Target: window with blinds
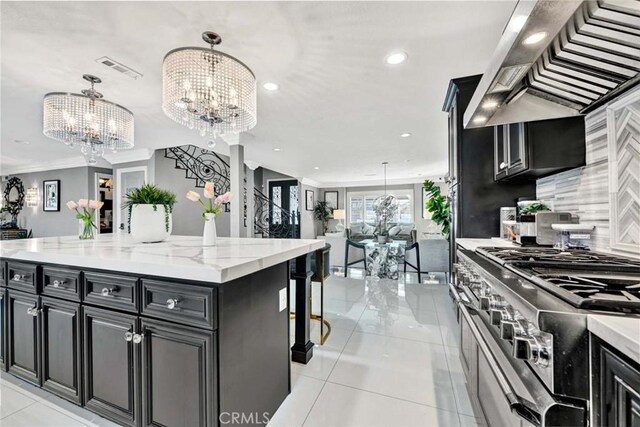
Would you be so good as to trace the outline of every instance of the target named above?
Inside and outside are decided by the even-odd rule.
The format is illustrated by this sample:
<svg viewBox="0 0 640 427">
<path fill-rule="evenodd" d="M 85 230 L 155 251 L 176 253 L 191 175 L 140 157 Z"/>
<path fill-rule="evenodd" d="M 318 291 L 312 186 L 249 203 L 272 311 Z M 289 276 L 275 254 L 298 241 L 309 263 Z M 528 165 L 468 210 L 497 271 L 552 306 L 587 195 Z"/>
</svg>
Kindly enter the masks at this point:
<svg viewBox="0 0 640 427">
<path fill-rule="evenodd" d="M 375 192 L 369 193 L 356 192 L 352 193 L 348 193 L 349 209 L 348 218 L 349 224 L 354 223 L 360 223 L 365 222 L 373 225 L 376 221 L 376 216 L 374 210 L 374 203 L 377 198 L 383 196 L 384 192 Z M 396 190 L 388 192 L 396 197 L 398 204 L 398 210 L 392 222 L 405 223 L 409 223 L 413 222 L 413 190 Z"/>
</svg>

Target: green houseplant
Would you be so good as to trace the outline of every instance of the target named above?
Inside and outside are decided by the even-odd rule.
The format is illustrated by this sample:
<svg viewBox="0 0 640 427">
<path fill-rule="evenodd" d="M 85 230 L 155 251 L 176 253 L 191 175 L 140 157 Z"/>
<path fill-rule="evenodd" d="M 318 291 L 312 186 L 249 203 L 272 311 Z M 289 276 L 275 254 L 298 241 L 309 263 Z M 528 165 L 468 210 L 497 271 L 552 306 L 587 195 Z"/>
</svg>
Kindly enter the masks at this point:
<svg viewBox="0 0 640 427">
<path fill-rule="evenodd" d="M 423 187 L 427 194 L 427 199 L 425 203 L 425 208 L 431 215 L 431 220 L 442 227 L 442 233 L 447 239 L 449 235 L 450 217 L 450 210 L 449 201 L 446 196 L 442 195 L 439 187 L 431 180 L 426 179 L 423 184 Z"/>
<path fill-rule="evenodd" d="M 130 233 L 135 241 L 147 243 L 165 240 L 171 234 L 172 226 L 172 213 L 173 207 L 176 202 L 176 198 L 175 194 L 159 188 L 153 184 L 148 183 L 139 188 L 135 188 L 126 193 L 124 206 L 128 211 L 128 229 Z"/>
<path fill-rule="evenodd" d="M 328 231 L 328 222 L 331 217 L 331 209 L 327 202 L 323 201 L 317 201 L 314 207 L 313 213 L 314 217 L 317 221 L 320 221 L 322 226 L 323 234 Z"/>
</svg>

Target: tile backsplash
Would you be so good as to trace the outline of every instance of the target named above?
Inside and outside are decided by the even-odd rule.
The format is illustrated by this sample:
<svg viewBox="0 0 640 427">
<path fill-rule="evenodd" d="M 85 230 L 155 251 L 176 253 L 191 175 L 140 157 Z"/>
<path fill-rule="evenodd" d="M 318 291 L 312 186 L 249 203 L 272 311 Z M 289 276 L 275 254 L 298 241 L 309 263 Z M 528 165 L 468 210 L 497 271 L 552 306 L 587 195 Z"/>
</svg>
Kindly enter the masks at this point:
<svg viewBox="0 0 640 427">
<path fill-rule="evenodd" d="M 639 157 L 634 149 L 627 148 L 627 157 L 631 153 L 631 163 L 626 162 L 624 174 L 611 164 L 607 125 L 607 107 L 603 107 L 585 117 L 586 135 L 586 166 L 567 171 L 537 180 L 537 198 L 550 206 L 556 211 L 568 211 L 580 216 L 580 222 L 595 225 L 593 245 L 594 250 L 619 252 L 617 247 L 611 245 L 612 219 L 612 202 L 620 205 L 623 198 L 627 215 L 624 219 L 618 213 L 618 224 L 624 222 L 627 231 L 631 231 L 631 241 L 640 241 L 636 235 L 640 235 L 640 219 L 637 215 L 629 215 L 629 211 L 636 212 L 640 203 L 640 188 L 630 189 L 620 196 L 611 194 L 609 179 L 610 171 L 618 174 L 614 181 L 640 178 Z M 627 136 L 626 145 L 636 148 L 640 135 L 640 102 L 634 103 L 628 108 L 624 132 Z M 626 94 L 622 98 L 629 96 L 637 97 L 640 92 L 639 88 Z M 634 253 L 618 252 L 622 254 L 634 256 Z M 632 223 L 629 229 L 629 216 L 632 216 Z M 635 182 L 630 187 L 636 187 Z"/>
</svg>

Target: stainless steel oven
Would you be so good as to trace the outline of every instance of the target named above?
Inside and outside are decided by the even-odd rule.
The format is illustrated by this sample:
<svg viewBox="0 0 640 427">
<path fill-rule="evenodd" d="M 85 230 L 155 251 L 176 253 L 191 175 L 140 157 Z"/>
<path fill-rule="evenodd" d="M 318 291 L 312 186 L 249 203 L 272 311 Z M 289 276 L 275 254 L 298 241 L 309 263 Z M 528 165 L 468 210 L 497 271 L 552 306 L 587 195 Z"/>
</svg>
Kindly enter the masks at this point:
<svg viewBox="0 0 640 427">
<path fill-rule="evenodd" d="M 509 319 L 510 314 L 498 310 L 513 309 L 504 290 L 500 292 L 489 284 L 491 280 L 483 269 L 463 253 L 458 253 L 459 261 L 465 263 L 462 268 L 459 264 L 450 285 L 450 291 L 459 312 L 460 330 L 460 356 L 474 406 L 478 414 L 485 419 L 489 426 L 587 426 L 586 399 L 553 393 L 553 344 L 543 352 L 530 337 L 535 336 L 553 341 L 553 336 L 543 331 L 529 329 L 530 335 L 515 334 L 520 338 L 529 340 L 522 350 L 524 355 L 518 353 L 518 342 L 513 338 L 505 339 L 505 325 L 512 325 L 500 321 Z M 518 320 L 524 323 L 522 316 L 518 310 Z M 492 300 L 486 299 L 491 294 Z"/>
</svg>

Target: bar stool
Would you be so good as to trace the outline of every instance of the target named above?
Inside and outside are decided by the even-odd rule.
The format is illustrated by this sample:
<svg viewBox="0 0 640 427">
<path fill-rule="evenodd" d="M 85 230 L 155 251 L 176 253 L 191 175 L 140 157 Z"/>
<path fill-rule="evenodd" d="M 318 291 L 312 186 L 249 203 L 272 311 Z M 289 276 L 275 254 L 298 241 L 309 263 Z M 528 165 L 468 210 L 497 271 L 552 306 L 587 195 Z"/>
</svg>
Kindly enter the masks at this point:
<svg viewBox="0 0 640 427">
<path fill-rule="evenodd" d="M 366 275 L 367 268 L 366 251 L 365 244 L 360 243 L 347 239 L 345 242 L 345 253 L 344 270 L 345 278 L 347 275 L 347 270 L 349 266 L 362 262 L 364 263 L 364 269 Z M 349 262 L 349 250 L 350 246 L 363 251 L 363 258 L 353 261 Z"/>
<path fill-rule="evenodd" d="M 407 271 L 407 265 L 408 265 L 417 271 L 418 277 L 418 283 L 421 283 L 421 278 L 420 274 L 421 270 L 420 263 L 420 250 L 419 245 L 417 241 L 405 247 L 404 266 L 404 273 L 408 272 Z M 407 261 L 407 252 L 411 250 L 415 250 L 416 256 L 416 266 Z"/>
</svg>

